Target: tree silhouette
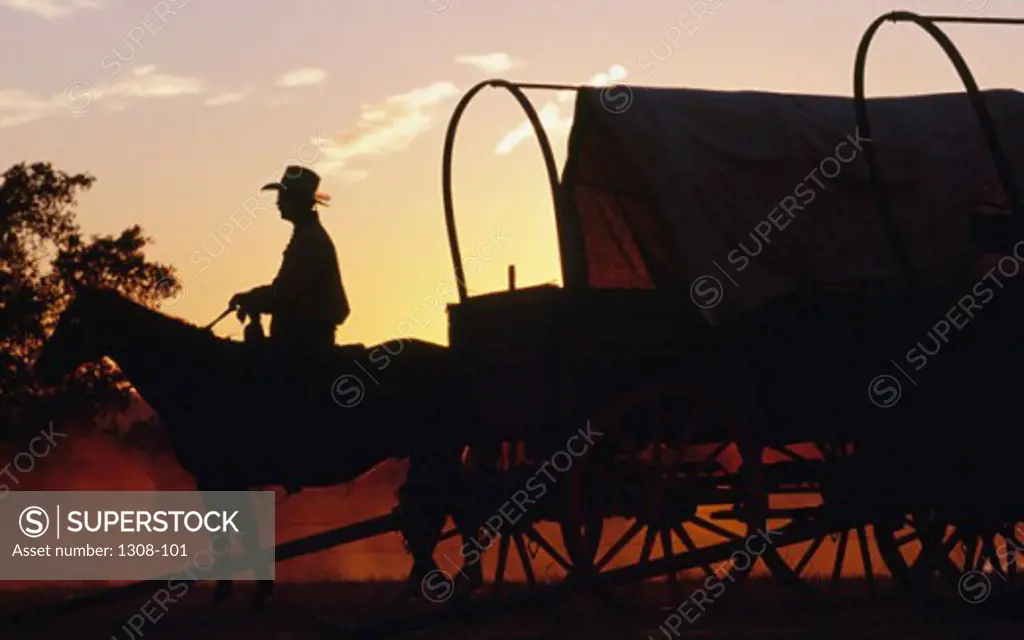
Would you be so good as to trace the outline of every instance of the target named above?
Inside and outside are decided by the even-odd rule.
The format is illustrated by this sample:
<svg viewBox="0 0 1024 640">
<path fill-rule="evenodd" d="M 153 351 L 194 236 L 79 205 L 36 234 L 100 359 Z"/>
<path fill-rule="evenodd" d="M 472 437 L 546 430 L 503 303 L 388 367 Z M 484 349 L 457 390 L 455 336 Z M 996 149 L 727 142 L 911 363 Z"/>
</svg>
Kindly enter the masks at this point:
<svg viewBox="0 0 1024 640">
<path fill-rule="evenodd" d="M 74 209 L 80 192 L 90 189 L 96 178 L 86 174 L 69 174 L 54 169 L 49 163 L 20 163 L 0 175 L 0 437 L 11 434 L 17 425 L 35 424 L 95 410 L 107 403 L 125 400 L 129 386 L 110 361 L 81 368 L 63 388 L 55 390 L 39 387 L 32 378 L 30 367 L 34 355 L 73 294 L 73 282 L 112 288 L 150 307 L 178 293 L 181 287 L 170 266 L 148 261 L 143 250 L 151 241 L 137 224 L 115 235 L 101 235 L 83 239 Z"/>
</svg>

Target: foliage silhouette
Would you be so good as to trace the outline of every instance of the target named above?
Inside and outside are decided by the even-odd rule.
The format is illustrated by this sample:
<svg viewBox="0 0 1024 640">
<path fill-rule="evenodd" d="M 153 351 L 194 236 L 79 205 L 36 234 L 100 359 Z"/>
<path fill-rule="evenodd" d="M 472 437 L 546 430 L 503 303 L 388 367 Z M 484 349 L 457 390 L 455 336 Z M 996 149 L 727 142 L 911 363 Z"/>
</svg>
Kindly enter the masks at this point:
<svg viewBox="0 0 1024 640">
<path fill-rule="evenodd" d="M 137 224 L 114 235 L 95 235 L 84 239 L 75 210 L 79 194 L 93 186 L 96 178 L 87 174 L 70 174 L 54 169 L 50 163 L 16 164 L 0 175 L 0 438 L 30 432 L 51 421 L 91 417 L 101 408 L 118 405 L 127 399 L 130 388 L 110 361 L 83 367 L 59 389 L 44 388 L 34 380 L 30 369 L 34 354 L 73 295 L 75 283 L 113 289 L 149 307 L 179 293 L 181 287 L 172 267 L 147 260 L 144 251 L 152 242 Z"/>
</svg>

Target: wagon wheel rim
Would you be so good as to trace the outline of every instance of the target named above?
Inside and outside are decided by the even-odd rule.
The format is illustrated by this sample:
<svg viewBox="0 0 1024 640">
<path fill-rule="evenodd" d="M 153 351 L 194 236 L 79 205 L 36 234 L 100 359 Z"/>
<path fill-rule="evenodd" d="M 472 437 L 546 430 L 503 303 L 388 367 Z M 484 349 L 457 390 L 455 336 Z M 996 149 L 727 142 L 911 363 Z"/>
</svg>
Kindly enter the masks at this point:
<svg viewBox="0 0 1024 640">
<path fill-rule="evenodd" d="M 764 447 L 762 454 L 769 496 L 768 527 L 774 531 L 785 532 L 800 529 L 803 534 L 795 542 L 767 550 L 763 558 L 773 576 L 785 585 L 807 596 L 822 597 L 836 596 L 853 577 L 863 581 L 863 593 L 872 599 L 878 595 L 881 584 L 890 578 L 900 588 L 919 589 L 927 575 L 923 552 L 926 525 L 912 514 L 895 517 L 858 513 L 858 506 L 845 504 L 847 500 L 859 501 L 849 486 L 849 478 L 842 475 L 844 469 L 856 463 L 854 445 L 848 442 L 820 441 L 784 445 L 776 444 Z M 793 474 L 777 473 L 772 464 L 803 465 L 809 471 L 817 464 L 820 476 L 805 472 L 801 480 L 800 465 Z M 790 501 L 807 504 L 779 506 Z"/>
<path fill-rule="evenodd" d="M 665 385 L 632 393 L 602 412 L 595 420 L 595 428 L 606 433 L 601 444 L 608 447 L 602 457 L 587 458 L 572 475 L 571 516 L 563 528 L 568 549 L 582 549 L 583 542 L 571 540 L 573 527 L 604 514 L 585 509 L 594 498 L 587 486 L 625 490 L 625 497 L 641 512 L 627 515 L 625 526 L 617 533 L 606 525 L 607 536 L 599 549 L 588 548 L 574 557 L 577 578 L 594 588 L 602 572 L 617 567 L 643 565 L 659 558 L 683 556 L 690 551 L 744 539 L 763 513 L 763 493 L 749 491 L 760 482 L 740 480 L 739 465 L 744 462 L 743 472 L 757 479 L 757 465 L 745 465 L 753 448 L 735 417 L 709 393 L 689 386 Z M 728 558 L 685 571 L 703 580 L 714 578 L 731 584 L 745 579 L 756 561 L 732 563 Z M 647 436 L 642 443 L 623 417 L 630 407 L 646 406 L 648 425 Z M 685 420 L 675 425 L 653 419 L 658 410 L 678 416 L 679 400 L 683 401 Z M 686 595 L 680 590 L 680 571 L 663 574 L 676 602 Z M 698 488 L 723 499 L 718 502 L 733 508 L 722 511 L 697 499 Z M 719 440 L 699 447 L 692 445 L 711 429 L 718 429 Z M 621 465 L 623 460 L 649 463 L 649 469 L 640 464 L 625 465 L 632 474 L 624 480 Z M 610 456 L 607 450 L 613 449 L 620 455 Z M 667 399 L 675 400 L 676 404 L 664 404 Z M 605 597 L 616 597 L 599 589 Z M 718 513 L 732 514 L 722 519 Z"/>
</svg>

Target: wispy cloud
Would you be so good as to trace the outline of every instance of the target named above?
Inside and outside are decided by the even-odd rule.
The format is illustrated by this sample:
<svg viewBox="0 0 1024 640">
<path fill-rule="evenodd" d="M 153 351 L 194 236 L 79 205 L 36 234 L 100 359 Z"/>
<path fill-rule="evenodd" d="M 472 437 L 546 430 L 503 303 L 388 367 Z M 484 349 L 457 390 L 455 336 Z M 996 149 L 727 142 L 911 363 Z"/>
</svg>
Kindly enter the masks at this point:
<svg viewBox="0 0 1024 640">
<path fill-rule="evenodd" d="M 98 0 L 0 0 L 0 6 L 13 10 L 30 13 L 48 20 L 55 20 L 64 17 L 81 9 L 100 9 L 109 6 Z"/>
<path fill-rule="evenodd" d="M 495 53 L 476 55 L 461 55 L 455 58 L 455 62 L 472 66 L 485 73 L 492 74 L 500 74 L 519 66 L 522 66 L 520 62 L 516 60 L 506 53 L 497 52 Z"/>
<path fill-rule="evenodd" d="M 240 91 L 236 91 L 234 92 L 225 92 L 214 95 L 208 98 L 204 102 L 205 105 L 214 107 L 237 103 L 243 101 L 246 97 L 248 93 Z"/>
<path fill-rule="evenodd" d="M 16 126 L 26 124 L 45 117 L 51 113 L 63 109 L 60 95 L 49 98 L 43 97 L 18 89 L 0 90 L 0 128 Z"/>
<path fill-rule="evenodd" d="M 324 69 L 306 67 L 292 70 L 285 73 L 280 76 L 277 81 L 278 86 L 288 88 L 311 86 L 323 83 L 326 79 L 328 74 Z"/>
<path fill-rule="evenodd" d="M 0 128 L 18 126 L 46 118 L 65 114 L 82 115 L 97 105 L 114 110 L 122 110 L 135 101 L 148 99 L 177 97 L 205 93 L 205 82 L 199 78 L 157 73 L 154 66 L 143 66 L 135 69 L 118 80 L 107 84 L 93 85 L 80 81 L 71 83 L 63 92 L 49 96 L 44 96 L 17 89 L 0 90 Z"/>
<path fill-rule="evenodd" d="M 557 94 L 555 100 L 551 100 L 546 103 L 538 110 L 538 115 L 549 138 L 560 138 L 568 136 L 571 129 L 573 114 L 571 110 L 574 91 L 562 91 Z M 508 154 L 525 140 L 533 136 L 533 129 L 530 123 L 524 120 L 501 140 L 495 149 L 496 154 Z M 625 78 L 629 72 L 621 65 L 615 64 L 608 71 L 595 74 L 584 85 L 599 87 L 611 85 Z"/>
<path fill-rule="evenodd" d="M 562 115 L 560 105 L 553 101 L 548 101 L 538 112 L 538 116 L 549 138 L 561 138 L 567 136 L 571 128 L 572 119 L 571 114 L 567 116 Z M 528 121 L 524 121 L 501 140 L 495 150 L 495 154 L 505 154 L 509 153 L 522 142 L 534 134 L 532 126 Z"/>
<path fill-rule="evenodd" d="M 459 89 L 451 82 L 439 81 L 432 84 L 402 94 L 391 96 L 378 103 L 363 106 L 359 120 L 353 128 L 338 135 L 319 141 L 320 158 L 315 167 L 322 173 L 339 176 L 349 181 L 355 181 L 366 177 L 367 172 L 348 168 L 354 159 L 375 156 L 382 156 L 402 151 L 408 148 L 417 137 L 430 128 L 433 122 L 431 108 L 458 95 Z"/>
<path fill-rule="evenodd" d="M 149 65 L 136 68 L 124 81 L 118 82 L 111 86 L 107 92 L 111 97 L 132 98 L 172 97 L 183 95 L 193 95 L 205 92 L 205 82 L 198 78 L 155 73 L 155 66 Z"/>
</svg>

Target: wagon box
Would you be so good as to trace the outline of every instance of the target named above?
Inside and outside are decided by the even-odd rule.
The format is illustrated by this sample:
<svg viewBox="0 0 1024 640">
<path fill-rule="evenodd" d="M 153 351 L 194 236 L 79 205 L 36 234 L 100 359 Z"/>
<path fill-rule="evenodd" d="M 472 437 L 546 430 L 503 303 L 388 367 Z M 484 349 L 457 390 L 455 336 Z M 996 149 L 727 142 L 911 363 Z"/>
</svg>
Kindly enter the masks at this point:
<svg viewBox="0 0 1024 640">
<path fill-rule="evenodd" d="M 557 433 L 560 428 L 579 423 L 594 410 L 592 398 L 607 398 L 654 381 L 708 373 L 699 361 L 710 342 L 718 340 L 687 298 L 640 290 L 570 290 L 549 286 L 543 286 L 476 296 L 449 308 L 450 346 L 456 372 L 451 384 L 461 395 L 453 402 L 469 412 L 462 417 L 474 425 L 470 435 L 482 439 L 524 437 Z M 679 362 L 679 353 L 688 352 L 685 363 Z"/>
</svg>

